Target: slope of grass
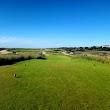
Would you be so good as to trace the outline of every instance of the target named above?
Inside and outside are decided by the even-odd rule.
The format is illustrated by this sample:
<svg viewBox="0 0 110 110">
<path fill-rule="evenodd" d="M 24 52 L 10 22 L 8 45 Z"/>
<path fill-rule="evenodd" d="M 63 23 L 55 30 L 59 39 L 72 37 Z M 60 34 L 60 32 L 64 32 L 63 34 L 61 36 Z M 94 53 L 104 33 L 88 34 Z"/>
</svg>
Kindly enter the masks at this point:
<svg viewBox="0 0 110 110">
<path fill-rule="evenodd" d="M 54 55 L 50 55 L 52 56 L 48 56 L 48 60 L 35 60 L 37 59 L 26 61 L 20 62 L 13 65 L 5 66 L 0 66 L 0 110 L 109 110 L 110 108 L 110 66 L 106 64 L 102 64 L 97 62 L 89 61 L 81 59 L 71 59 L 70 57 L 64 56 Z M 13 74 L 17 74 L 17 78 L 14 78 Z"/>
</svg>

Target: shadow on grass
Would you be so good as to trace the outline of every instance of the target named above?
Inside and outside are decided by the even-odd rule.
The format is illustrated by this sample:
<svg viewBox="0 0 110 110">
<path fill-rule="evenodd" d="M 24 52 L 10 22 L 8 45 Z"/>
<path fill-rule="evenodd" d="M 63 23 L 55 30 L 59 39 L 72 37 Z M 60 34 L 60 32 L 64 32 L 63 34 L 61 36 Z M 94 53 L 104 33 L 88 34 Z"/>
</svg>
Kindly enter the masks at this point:
<svg viewBox="0 0 110 110">
<path fill-rule="evenodd" d="M 20 76 L 16 76 L 16 78 L 23 78 Z"/>
<path fill-rule="evenodd" d="M 28 60 L 32 60 L 30 59 L 25 59 L 25 60 L 13 61 L 1 62 L 0 61 L 0 66 L 12 65 L 17 63 L 20 62 Z"/>
<path fill-rule="evenodd" d="M 22 76 L 14 76 L 14 78 L 22 78 Z"/>
</svg>

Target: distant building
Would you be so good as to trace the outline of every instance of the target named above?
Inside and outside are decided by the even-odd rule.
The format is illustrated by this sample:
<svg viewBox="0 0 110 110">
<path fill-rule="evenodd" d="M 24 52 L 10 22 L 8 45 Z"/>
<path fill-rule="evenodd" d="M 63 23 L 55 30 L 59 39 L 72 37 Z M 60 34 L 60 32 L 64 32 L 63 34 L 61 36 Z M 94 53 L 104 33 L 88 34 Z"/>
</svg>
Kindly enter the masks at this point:
<svg viewBox="0 0 110 110">
<path fill-rule="evenodd" d="M 73 52 L 68 53 L 71 55 L 72 55 L 75 53 Z"/>
</svg>

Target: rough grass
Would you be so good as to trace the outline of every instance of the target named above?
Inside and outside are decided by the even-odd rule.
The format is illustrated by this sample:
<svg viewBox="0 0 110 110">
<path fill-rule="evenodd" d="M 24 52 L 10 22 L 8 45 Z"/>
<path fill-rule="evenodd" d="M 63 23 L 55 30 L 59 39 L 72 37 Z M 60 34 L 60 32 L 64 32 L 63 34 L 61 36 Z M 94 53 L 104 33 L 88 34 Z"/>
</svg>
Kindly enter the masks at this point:
<svg viewBox="0 0 110 110">
<path fill-rule="evenodd" d="M 76 56 L 72 56 L 71 58 L 82 59 L 90 61 L 96 61 L 97 62 L 110 64 L 110 58 L 106 56 L 101 57 L 103 56 L 99 57 L 100 56 L 92 56 L 78 55 L 74 55 Z"/>
<path fill-rule="evenodd" d="M 48 60 L 32 60 L 20 62 L 13 65 L 7 66 L 0 66 L 0 110 L 110 110 L 110 67 L 108 64 L 104 64 L 97 62 L 89 61 L 81 59 L 71 59 L 70 57 L 64 56 L 54 55 L 50 55 L 52 56 L 48 56 Z M 13 74 L 17 74 L 17 78 L 14 77 Z"/>
<path fill-rule="evenodd" d="M 16 54 L 6 54 L 2 55 L 1 53 L 0 58 L 0 66 L 3 65 L 8 65 L 18 62 L 27 60 L 34 59 L 38 58 L 39 54 L 38 56 L 38 51 L 37 53 L 33 52 L 28 52 L 30 53 L 26 52 L 21 53 L 23 52 L 20 53 L 20 52 Z M 44 59 L 45 57 L 45 55 L 41 55 L 43 56 Z"/>
</svg>

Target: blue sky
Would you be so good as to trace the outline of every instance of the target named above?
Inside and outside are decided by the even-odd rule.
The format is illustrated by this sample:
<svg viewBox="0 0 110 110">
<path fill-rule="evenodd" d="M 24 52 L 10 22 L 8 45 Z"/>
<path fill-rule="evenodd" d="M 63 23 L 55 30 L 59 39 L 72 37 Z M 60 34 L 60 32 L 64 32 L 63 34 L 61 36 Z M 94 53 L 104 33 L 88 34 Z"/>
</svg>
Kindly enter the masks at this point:
<svg viewBox="0 0 110 110">
<path fill-rule="evenodd" d="M 92 46 L 97 45 L 97 46 L 110 44 L 110 1 L 108 0 L 0 0 L 0 47 L 18 47 L 37 48 L 58 47 L 66 47 Z"/>
</svg>

